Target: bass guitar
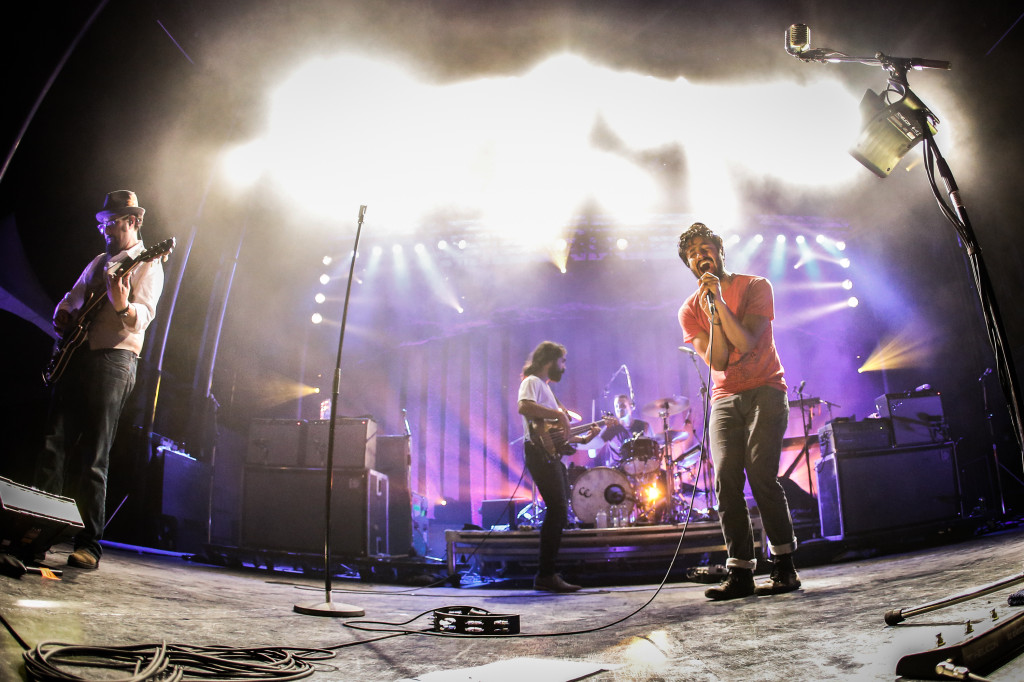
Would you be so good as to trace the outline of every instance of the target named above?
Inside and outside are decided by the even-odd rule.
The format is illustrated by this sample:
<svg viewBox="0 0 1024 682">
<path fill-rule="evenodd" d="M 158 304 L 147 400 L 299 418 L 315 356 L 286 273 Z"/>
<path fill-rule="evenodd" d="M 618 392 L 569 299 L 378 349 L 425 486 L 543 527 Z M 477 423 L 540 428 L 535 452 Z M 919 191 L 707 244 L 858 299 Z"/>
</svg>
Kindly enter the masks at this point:
<svg viewBox="0 0 1024 682">
<path fill-rule="evenodd" d="M 89 329 L 101 303 L 107 298 L 105 288 L 89 292 L 83 305 L 73 313 L 73 322 L 60 335 L 54 346 L 50 361 L 42 374 L 44 384 L 48 386 L 59 380 L 66 368 L 73 354 L 84 342 L 88 336 Z M 169 238 L 147 249 L 134 258 L 127 258 L 121 262 L 113 276 L 122 279 L 130 275 L 139 265 L 169 255 L 176 245 L 176 238 Z"/>
<path fill-rule="evenodd" d="M 576 444 L 569 442 L 571 438 L 590 430 L 593 426 L 606 424 L 615 419 L 614 415 L 606 412 L 602 419 L 592 422 L 571 427 L 568 438 L 561 428 L 559 420 L 555 419 L 528 419 L 529 441 L 540 447 L 549 458 L 556 460 L 574 453 Z"/>
</svg>

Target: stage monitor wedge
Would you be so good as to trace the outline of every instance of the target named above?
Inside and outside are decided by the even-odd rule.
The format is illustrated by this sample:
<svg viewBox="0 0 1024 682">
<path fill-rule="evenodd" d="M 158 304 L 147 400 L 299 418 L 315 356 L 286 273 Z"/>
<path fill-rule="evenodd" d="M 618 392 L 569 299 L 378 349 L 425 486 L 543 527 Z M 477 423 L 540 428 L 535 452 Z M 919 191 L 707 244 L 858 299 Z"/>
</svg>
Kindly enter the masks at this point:
<svg viewBox="0 0 1024 682">
<path fill-rule="evenodd" d="M 5 552 L 29 561 L 37 554 L 45 551 L 51 546 L 71 537 L 84 527 L 75 500 L 50 494 L 43 491 L 16 483 L 5 478 L 0 478 L 0 552 Z"/>
</svg>

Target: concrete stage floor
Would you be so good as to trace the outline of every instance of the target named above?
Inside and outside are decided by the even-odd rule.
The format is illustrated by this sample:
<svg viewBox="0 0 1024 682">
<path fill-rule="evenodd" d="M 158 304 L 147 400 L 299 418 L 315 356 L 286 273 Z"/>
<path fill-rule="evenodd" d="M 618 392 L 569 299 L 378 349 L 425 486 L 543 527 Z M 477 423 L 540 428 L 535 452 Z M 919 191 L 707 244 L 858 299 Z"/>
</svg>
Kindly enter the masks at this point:
<svg viewBox="0 0 1024 682">
<path fill-rule="evenodd" d="M 800 570 L 804 589 L 791 594 L 714 603 L 703 598 L 704 584 L 669 583 L 648 606 L 623 622 L 589 633 L 552 637 L 486 638 L 473 636 L 454 639 L 412 634 L 339 649 L 336 658 L 316 665 L 313 680 L 573 680 L 578 673 L 558 674 L 557 663 L 595 663 L 613 668 L 587 678 L 606 682 L 632 680 L 892 680 L 901 655 L 933 648 L 939 634 L 948 645 L 963 639 L 968 619 L 978 634 L 991 626 L 993 608 L 999 623 L 1024 609 L 1007 606 L 1007 595 L 1023 586 L 1018 584 L 956 606 L 915 616 L 897 627 L 886 626 L 882 615 L 891 608 L 909 609 L 1021 573 L 1024 550 L 1024 530 L 1012 529 L 945 546 Z M 163 642 L 197 645 L 329 647 L 377 637 L 345 626 L 346 619 L 298 615 L 292 606 L 324 601 L 324 581 L 300 575 L 218 567 L 189 562 L 179 557 L 109 549 L 96 572 L 63 567 L 69 547 L 60 544 L 46 563 L 66 569 L 60 582 L 29 574 L 18 579 L 0 576 L 0 614 L 29 646 L 44 641 L 113 646 Z M 523 635 L 594 629 L 619 620 L 651 599 L 657 586 L 595 588 L 568 595 L 550 595 L 529 590 L 428 588 L 336 581 L 333 600 L 365 608 L 365 619 L 398 623 L 425 611 L 453 605 L 475 606 L 496 613 L 520 615 Z M 20 645 L 8 631 L 1 633 L 0 679 L 27 680 Z M 481 665 L 524 659 L 545 659 L 540 672 L 519 660 L 511 676 L 439 674 Z M 987 676 L 992 680 L 1024 680 L 1024 659 L 1015 659 Z M 428 615 L 408 626 L 417 630 L 430 629 L 433 620 Z"/>
</svg>

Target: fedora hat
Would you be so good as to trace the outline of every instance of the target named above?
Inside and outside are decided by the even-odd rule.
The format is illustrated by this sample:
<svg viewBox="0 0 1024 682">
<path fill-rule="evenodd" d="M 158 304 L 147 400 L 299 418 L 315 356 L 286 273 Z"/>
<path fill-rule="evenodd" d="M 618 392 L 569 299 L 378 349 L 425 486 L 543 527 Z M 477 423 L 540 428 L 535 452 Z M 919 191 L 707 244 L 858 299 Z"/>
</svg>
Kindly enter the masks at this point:
<svg viewBox="0 0 1024 682">
<path fill-rule="evenodd" d="M 96 215 L 96 219 L 101 222 L 117 216 L 128 215 L 136 215 L 140 220 L 144 217 L 145 209 L 139 206 L 137 196 L 133 191 L 127 190 L 117 190 L 108 193 L 105 197 L 102 209 Z"/>
</svg>

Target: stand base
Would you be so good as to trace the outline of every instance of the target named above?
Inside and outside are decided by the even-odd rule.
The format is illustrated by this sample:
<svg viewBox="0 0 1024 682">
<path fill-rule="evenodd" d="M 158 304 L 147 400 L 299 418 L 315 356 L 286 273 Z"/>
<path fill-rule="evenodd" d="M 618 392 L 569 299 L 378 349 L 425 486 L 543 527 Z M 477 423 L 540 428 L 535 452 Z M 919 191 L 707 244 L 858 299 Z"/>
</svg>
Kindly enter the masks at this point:
<svg viewBox="0 0 1024 682">
<path fill-rule="evenodd" d="M 318 604 L 300 605 L 294 605 L 293 610 L 299 614 L 316 616 L 331 617 L 361 617 L 365 615 L 364 609 L 348 604 L 333 602 L 323 602 Z"/>
</svg>

